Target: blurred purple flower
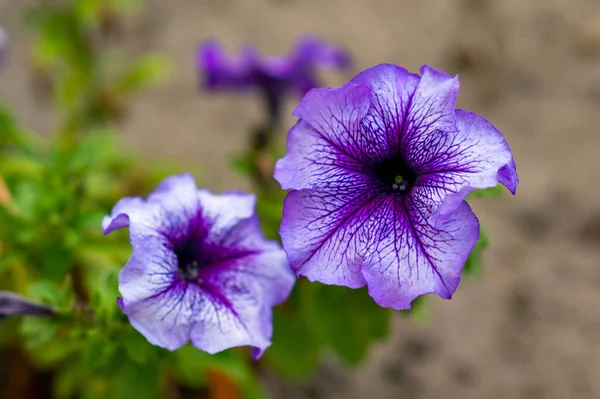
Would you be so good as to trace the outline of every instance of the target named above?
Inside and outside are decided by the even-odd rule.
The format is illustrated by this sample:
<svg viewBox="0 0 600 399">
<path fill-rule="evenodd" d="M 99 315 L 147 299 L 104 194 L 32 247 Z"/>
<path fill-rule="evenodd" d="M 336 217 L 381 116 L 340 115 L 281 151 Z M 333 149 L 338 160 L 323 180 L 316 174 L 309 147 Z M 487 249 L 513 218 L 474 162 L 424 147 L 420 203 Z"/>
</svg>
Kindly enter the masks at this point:
<svg viewBox="0 0 600 399">
<path fill-rule="evenodd" d="M 36 303 L 24 297 L 8 291 L 0 291 L 0 320 L 1 320 L 8 316 L 25 315 L 50 315 L 54 314 L 52 308 L 42 304 Z"/>
<path fill-rule="evenodd" d="M 459 88 L 459 80 L 428 66 L 421 67 L 421 77 L 395 65 L 383 64 L 364 71 L 342 87 L 333 89 L 314 89 L 306 95 L 294 113 L 301 120 L 289 131 L 287 155 L 276 164 L 275 177 L 284 189 L 293 191 L 286 197 L 280 233 L 290 264 L 298 275 L 305 275 L 312 281 L 355 288 L 368 286 L 370 294 L 380 306 L 407 310 L 416 297 L 430 292 L 449 299 L 457 288 L 464 263 L 479 237 L 479 222 L 465 200 L 473 190 L 492 187 L 500 182 L 514 194 L 518 179 L 512 154 L 502 134 L 483 117 L 454 108 Z"/>
<path fill-rule="evenodd" d="M 0 26 L 0 65 L 3 63 L 5 55 L 6 49 L 6 42 L 7 36 L 5 31 L 1 25 Z"/>
<path fill-rule="evenodd" d="M 122 297 L 117 301 L 133 326 L 153 344 L 172 350 L 179 348 L 191 340 L 193 345 L 209 353 L 214 353 L 236 346 L 251 345 L 257 358 L 269 346 L 272 333 L 272 307 L 287 299 L 295 280 L 283 251 L 277 243 L 265 240 L 255 213 L 255 196 L 236 192 L 216 195 L 204 190 L 197 190 L 192 175 L 184 174 L 166 178 L 146 201 L 138 197 L 128 197 L 119 201 L 103 222 L 104 234 L 123 227 L 129 228 L 133 254 L 120 274 L 119 287 Z"/>
<path fill-rule="evenodd" d="M 281 57 L 268 56 L 263 57 L 254 46 L 246 45 L 237 56 L 228 54 L 216 41 L 209 40 L 200 45 L 197 51 L 197 64 L 202 74 L 203 87 L 208 91 L 225 90 L 247 90 L 253 88 L 260 90 L 266 101 L 269 114 L 272 120 L 278 122 L 280 115 L 280 107 L 285 94 L 290 91 L 303 95 L 313 88 L 320 86 L 316 74 L 317 68 L 349 68 L 351 64 L 350 54 L 339 47 L 327 44 L 314 36 L 304 36 L 298 40 L 295 46 L 287 56 Z"/>
</svg>

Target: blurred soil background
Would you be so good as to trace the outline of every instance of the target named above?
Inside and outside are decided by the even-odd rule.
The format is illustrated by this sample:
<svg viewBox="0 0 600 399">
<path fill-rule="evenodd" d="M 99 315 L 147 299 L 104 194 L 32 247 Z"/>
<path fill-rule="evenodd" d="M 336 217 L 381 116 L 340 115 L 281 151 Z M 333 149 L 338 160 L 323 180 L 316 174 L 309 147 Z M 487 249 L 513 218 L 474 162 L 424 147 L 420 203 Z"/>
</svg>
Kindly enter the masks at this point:
<svg viewBox="0 0 600 399">
<path fill-rule="evenodd" d="M 414 71 L 425 63 L 461 76 L 459 106 L 484 115 L 504 133 L 514 152 L 521 181 L 517 195 L 477 202 L 474 206 L 493 241 L 486 255 L 485 278 L 481 281 L 464 280 L 451 302 L 433 298 L 429 324 L 420 326 L 398 314 L 390 341 L 376 345 L 363 367 L 345 372 L 335 361 L 326 359 L 314 382 L 300 387 L 271 379 L 269 386 L 274 398 L 468 399 L 499 398 L 600 398 L 600 191 L 598 187 L 600 168 L 600 0 L 150 0 L 137 18 L 124 24 L 118 41 L 127 52 L 160 51 L 173 58 L 173 74 L 165 84 L 135 99 L 121 126 L 123 145 L 154 160 L 172 160 L 204 165 L 198 180 L 217 191 L 248 186 L 227 164 L 247 145 L 247 130 L 261 120 L 260 104 L 254 96 L 209 95 L 198 91 L 194 55 L 197 43 L 212 36 L 232 50 L 249 41 L 266 53 L 285 54 L 297 36 L 309 31 L 350 49 L 356 59 L 354 71 L 346 75 L 330 74 L 324 77 L 328 85 L 338 85 L 361 70 L 382 62 L 398 63 Z M 48 134 L 54 118 L 50 106 L 39 98 L 39 90 L 29 68 L 28 36 L 19 19 L 20 12 L 31 0 L 0 0 L 0 21 L 9 34 L 9 60 L 0 73 L 0 98 L 12 105 L 20 120 L 33 130 Z M 289 114 L 297 99 L 289 99 Z"/>
</svg>

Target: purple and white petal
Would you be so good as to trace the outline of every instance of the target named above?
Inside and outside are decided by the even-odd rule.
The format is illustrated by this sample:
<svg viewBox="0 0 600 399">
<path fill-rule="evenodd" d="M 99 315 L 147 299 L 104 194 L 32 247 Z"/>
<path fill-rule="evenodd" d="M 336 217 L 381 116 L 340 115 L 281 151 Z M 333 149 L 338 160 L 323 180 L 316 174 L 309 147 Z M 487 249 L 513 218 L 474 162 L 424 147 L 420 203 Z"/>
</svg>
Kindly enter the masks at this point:
<svg viewBox="0 0 600 399">
<path fill-rule="evenodd" d="M 378 210 L 379 198 L 370 190 L 369 180 L 365 179 L 327 191 L 317 190 L 301 190 L 291 192 L 285 199 L 280 235 L 291 266 L 297 275 L 302 275 L 313 281 L 319 281 L 327 284 L 348 286 L 355 289 L 366 285 L 361 270 L 367 251 L 375 242 L 380 214 Z"/>
<path fill-rule="evenodd" d="M 323 189 L 329 187 L 344 186 L 348 185 L 348 181 L 354 178 L 362 179 L 365 166 L 360 160 L 345 151 L 343 145 L 332 145 L 332 139 L 319 133 L 304 121 L 300 120 L 290 131 L 288 135 L 288 150 L 285 157 L 277 161 L 274 176 L 284 189 L 303 189 L 308 188 Z"/>
<path fill-rule="evenodd" d="M 238 223 L 255 215 L 256 197 L 251 194 L 237 193 L 233 192 L 216 195 L 206 190 L 198 190 L 197 193 L 198 204 L 202 210 L 202 218 L 205 224 L 208 228 L 207 237 L 208 240 L 216 240 L 226 238 L 232 229 L 236 227 Z"/>
<path fill-rule="evenodd" d="M 191 220 L 198 211 L 198 200 L 193 176 L 189 174 L 182 174 L 169 177 L 162 182 L 152 195 L 145 201 L 139 197 L 127 197 L 120 200 L 113 209 L 110 216 L 104 216 L 103 225 L 104 234 L 108 234 L 118 228 L 129 227 L 132 234 L 148 235 L 161 234 L 166 237 L 172 232 L 185 230 Z"/>
<path fill-rule="evenodd" d="M 288 142 L 289 154 L 276 164 L 275 177 L 285 189 L 321 188 L 334 184 L 338 180 L 329 178 L 348 171 L 352 173 L 364 171 L 371 158 L 382 151 L 382 141 L 380 136 L 371 134 L 359 127 L 369 108 L 369 98 L 371 90 L 367 86 L 349 83 L 338 89 L 327 89 L 311 90 L 304 98 L 293 114 L 301 118 L 300 123 L 290 131 Z"/>
<path fill-rule="evenodd" d="M 380 64 L 358 74 L 351 82 L 368 86 L 372 91 L 370 98 L 370 108 L 367 116 L 363 122 L 363 129 L 368 130 L 372 136 L 377 135 L 381 137 L 381 151 L 386 156 L 392 152 L 399 150 L 401 138 L 406 127 L 409 122 L 408 118 L 414 94 L 419 84 L 420 77 L 399 66 L 390 64 Z"/>
<path fill-rule="evenodd" d="M 178 264 L 176 256 L 173 252 L 167 238 L 156 235 L 149 235 L 145 236 L 132 236 L 133 253 L 127 264 L 121 271 L 119 277 L 119 289 L 125 306 L 154 297 L 159 293 L 168 290 L 177 279 L 177 270 Z"/>
<path fill-rule="evenodd" d="M 389 201 L 384 208 L 389 215 L 382 221 L 380 239 L 363 268 L 363 274 L 369 288 L 369 293 L 380 306 L 398 309 L 410 309 L 413 299 L 425 294 L 434 293 L 449 300 L 459 284 L 462 269 L 479 236 L 479 221 L 465 201 L 443 224 L 436 226 L 429 224 L 419 205 L 409 202 L 399 202 Z"/>
<path fill-rule="evenodd" d="M 439 130 L 449 132 L 456 132 L 457 130 L 454 112 L 460 84 L 457 76 L 453 78 L 444 72 L 435 69 L 425 64 L 420 70 L 422 76 L 410 102 L 401 137 L 401 148 L 405 153 L 410 164 L 411 154 L 426 145 L 430 135 Z"/>
<path fill-rule="evenodd" d="M 199 310 L 204 306 L 209 306 L 209 300 L 198 292 L 197 287 L 190 283 L 184 282 L 178 282 L 162 290 L 158 291 L 144 300 L 130 302 L 122 301 L 122 310 L 129 318 L 131 325 L 143 335 L 150 343 L 172 351 L 184 346 L 190 339 L 190 332 L 193 326 L 202 321 L 203 313 Z M 122 298 L 127 298 L 125 293 Z"/>
<path fill-rule="evenodd" d="M 200 191 L 200 200 L 202 204 L 204 219 L 209 228 L 202 246 L 205 252 L 214 254 L 209 265 L 200 273 L 234 272 L 263 286 L 262 293 L 268 306 L 277 305 L 287 298 L 295 281 L 295 277 L 288 264 L 286 255 L 279 244 L 265 239 L 259 221 L 254 209 L 256 199 L 254 195 L 244 194 L 223 194 L 218 196 L 205 191 Z"/>
<path fill-rule="evenodd" d="M 202 287 L 204 294 L 212 297 L 211 306 L 206 309 L 207 314 L 191 333 L 192 342 L 198 347 L 210 353 L 215 353 L 229 347 L 247 345 L 256 348 L 256 357 L 260 356 L 269 345 L 272 333 L 271 316 L 271 307 L 282 302 L 289 294 L 296 278 L 288 267 L 284 251 L 278 250 L 251 253 L 228 259 L 209 267 L 200 274 L 203 281 Z"/>
<path fill-rule="evenodd" d="M 482 189 L 496 186 L 499 182 L 503 184 L 514 194 L 518 183 L 518 178 L 512 154 L 508 145 L 502 134 L 483 117 L 466 111 L 456 110 L 456 118 L 458 131 L 454 133 L 438 131 L 431 135 L 428 142 L 412 154 L 411 161 L 418 172 L 419 178 L 418 187 L 414 189 L 438 207 L 436 217 L 443 218 L 453 213 L 465 198 L 475 189 Z"/>
<path fill-rule="evenodd" d="M 102 225 L 104 234 L 106 235 L 117 229 L 129 227 L 131 219 L 138 220 L 140 223 L 147 215 L 147 204 L 141 197 L 127 197 L 118 201 L 116 205 L 113 208 L 111 215 L 108 215 L 103 218 Z"/>
<path fill-rule="evenodd" d="M 153 227 L 165 237 L 175 238 L 187 232 L 190 222 L 199 214 L 199 204 L 198 195 L 193 175 L 186 173 L 167 177 L 148 198 L 147 202 L 151 208 L 154 223 Z M 135 234 L 137 231 L 136 226 L 132 224 L 129 229 Z"/>
</svg>

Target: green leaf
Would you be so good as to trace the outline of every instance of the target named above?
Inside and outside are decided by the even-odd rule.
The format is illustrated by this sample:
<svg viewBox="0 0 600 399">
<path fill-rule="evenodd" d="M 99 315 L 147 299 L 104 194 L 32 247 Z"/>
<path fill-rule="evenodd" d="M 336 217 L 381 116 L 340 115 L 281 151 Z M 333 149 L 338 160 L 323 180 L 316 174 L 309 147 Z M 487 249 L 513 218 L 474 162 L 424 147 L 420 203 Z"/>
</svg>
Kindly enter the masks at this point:
<svg viewBox="0 0 600 399">
<path fill-rule="evenodd" d="M 137 331 L 130 329 L 128 333 L 122 339 L 124 340 L 123 345 L 129 357 L 136 363 L 142 365 L 149 361 L 154 362 L 158 359 L 156 347 L 150 344 L 144 336 Z"/>
<path fill-rule="evenodd" d="M 28 291 L 28 295 L 32 300 L 49 305 L 60 311 L 70 311 L 74 302 L 74 298 L 70 278 L 65 278 L 61 284 L 47 280 L 39 280 L 29 286 Z"/>
<path fill-rule="evenodd" d="M 73 5 L 75 14 L 80 21 L 86 26 L 92 26 L 97 23 L 101 16 L 102 12 L 104 8 L 104 1 L 90 0 L 75 0 Z"/>
<path fill-rule="evenodd" d="M 234 156 L 231 160 L 230 164 L 233 169 L 243 175 L 247 177 L 251 176 L 254 168 L 253 163 L 253 157 L 251 153 L 246 153 Z"/>
<path fill-rule="evenodd" d="M 311 288 L 314 292 L 314 301 L 311 305 L 311 319 L 307 321 L 315 326 L 322 335 L 326 343 L 342 360 L 351 365 L 358 365 L 368 353 L 370 346 L 376 341 L 383 340 L 388 334 L 390 325 L 391 311 L 377 305 L 369 295 L 366 288 L 360 289 L 354 289 L 338 286 L 328 286 L 318 283 L 312 283 Z"/>
<path fill-rule="evenodd" d="M 161 55 L 153 54 L 145 57 L 138 61 L 126 72 L 118 79 L 114 87 L 114 91 L 119 95 L 125 95 L 145 89 L 163 81 L 168 76 L 170 69 L 170 63 L 167 57 Z"/>
<path fill-rule="evenodd" d="M 58 326 L 51 320 L 44 318 L 29 317 L 23 319 L 20 327 L 20 331 L 29 347 L 34 348 L 44 344 L 48 342 L 54 338 L 58 332 Z"/>
<path fill-rule="evenodd" d="M 100 370 L 104 370 L 111 365 L 114 364 L 113 357 L 117 355 L 118 343 L 113 341 L 102 335 L 98 335 L 94 336 L 90 336 L 86 339 L 83 352 L 82 365 L 88 374 L 92 374 Z M 119 356 L 120 360 L 124 359 L 120 356 Z"/>
<path fill-rule="evenodd" d="M 118 307 L 116 303 L 116 299 L 119 295 L 118 288 L 118 270 L 110 268 L 96 270 L 92 269 L 88 269 L 86 279 L 88 290 L 91 294 L 91 305 L 98 319 L 102 321 L 110 321 L 115 319 L 115 315 L 118 311 Z"/>
<path fill-rule="evenodd" d="M 82 370 L 79 363 L 80 362 L 70 361 L 55 370 L 55 374 L 53 388 L 54 397 L 58 399 L 66 399 L 74 397 L 82 382 Z"/>
<path fill-rule="evenodd" d="M 23 150 L 31 150 L 33 145 L 34 140 L 30 133 L 21 128 L 13 116 L 7 108 L 0 104 L 0 148 L 9 145 L 14 145 Z"/>
<path fill-rule="evenodd" d="M 498 185 L 490 188 L 484 189 L 479 189 L 472 192 L 466 200 L 470 200 L 476 198 L 495 198 L 499 197 L 503 195 L 505 190 L 504 186 L 498 184 Z"/>
<path fill-rule="evenodd" d="M 105 0 L 107 6 L 111 7 L 113 10 L 118 12 L 122 14 L 128 14 L 126 15 L 138 13 L 142 5 L 141 0 Z"/>
<path fill-rule="evenodd" d="M 177 350 L 173 355 L 174 359 L 174 371 L 179 381 L 185 385 L 192 388 L 197 388 L 206 385 L 204 372 L 210 363 L 210 355 L 190 345 L 187 345 Z"/>
<path fill-rule="evenodd" d="M 489 238 L 483 227 L 480 227 L 480 236 L 475 246 L 469 256 L 464 266 L 463 271 L 464 274 L 470 277 L 477 278 L 481 278 L 483 275 L 483 251 L 488 247 L 489 243 Z"/>
<path fill-rule="evenodd" d="M 111 376 L 109 383 L 108 392 L 105 398 L 118 399 L 124 399 L 139 398 L 150 399 L 162 397 L 160 390 L 160 379 L 158 363 L 148 363 L 141 365 L 128 361 L 124 361 L 121 366 L 115 369 L 115 373 Z"/>
<path fill-rule="evenodd" d="M 194 388 L 198 388 L 207 385 L 207 372 L 212 371 L 216 371 L 226 374 L 238 387 L 246 399 L 260 399 L 264 398 L 264 392 L 257 375 L 253 371 L 248 360 L 248 355 L 247 351 L 232 349 L 224 351 L 214 355 L 211 355 L 190 345 L 188 345 L 174 352 L 175 371 L 179 381 L 188 386 Z"/>
<path fill-rule="evenodd" d="M 286 378 L 296 380 L 304 380 L 311 376 L 318 364 L 320 352 L 324 344 L 323 338 L 315 329 L 314 321 L 307 309 L 311 309 L 315 302 L 311 297 L 314 293 L 310 283 L 304 280 L 299 280 L 294 288 L 290 297 L 286 302 L 274 309 L 272 346 L 266 352 L 264 358 L 277 372 Z"/>
</svg>

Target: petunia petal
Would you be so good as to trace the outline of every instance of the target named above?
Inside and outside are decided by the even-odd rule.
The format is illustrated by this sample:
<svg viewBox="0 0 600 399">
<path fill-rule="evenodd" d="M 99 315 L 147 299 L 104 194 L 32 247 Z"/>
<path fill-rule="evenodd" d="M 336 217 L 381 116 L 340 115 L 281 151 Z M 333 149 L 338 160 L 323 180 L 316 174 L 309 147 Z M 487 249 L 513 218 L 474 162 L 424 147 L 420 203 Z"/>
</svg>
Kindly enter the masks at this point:
<svg viewBox="0 0 600 399">
<path fill-rule="evenodd" d="M 299 39 L 290 54 L 289 58 L 295 62 L 303 64 L 312 68 L 317 66 L 327 68 L 348 68 L 351 64 L 351 55 L 341 47 L 326 43 L 314 35 L 305 35 Z"/>
<path fill-rule="evenodd" d="M 117 229 L 129 227 L 131 218 L 137 218 L 140 220 L 145 217 L 146 203 L 141 197 L 127 197 L 118 201 L 114 207 L 110 215 L 103 218 L 102 225 L 104 234 L 106 235 Z"/>
<path fill-rule="evenodd" d="M 295 277 L 288 264 L 287 258 L 282 248 L 276 242 L 265 240 L 258 217 L 254 212 L 255 196 L 246 194 L 224 194 L 216 196 L 211 193 L 200 191 L 204 221 L 209 227 L 206 237 L 202 246 L 202 251 L 207 254 L 212 254 L 210 265 L 201 271 L 201 276 L 211 276 L 222 272 L 227 273 L 235 272 L 248 279 L 256 280 L 256 284 L 261 285 L 260 295 L 265 295 L 263 299 L 268 306 L 277 305 L 287 298 L 295 281 Z"/>
<path fill-rule="evenodd" d="M 347 153 L 343 145 L 331 145 L 331 140 L 319 133 L 304 121 L 300 120 L 290 131 L 288 135 L 288 150 L 286 156 L 276 163 L 274 176 L 283 189 L 323 188 L 347 185 L 347 181 L 363 173 L 365 166 L 360 160 Z"/>
<path fill-rule="evenodd" d="M 6 32 L 2 26 L 0 24 L 0 66 L 4 61 L 6 51 L 7 37 Z"/>
<path fill-rule="evenodd" d="M 249 194 L 232 192 L 216 195 L 206 190 L 198 190 L 197 196 L 199 205 L 202 210 L 202 218 L 208 227 L 207 239 L 212 240 L 218 240 L 227 236 L 231 230 L 236 227 L 238 223 L 253 216 L 255 212 L 256 198 L 253 194 Z"/>
<path fill-rule="evenodd" d="M 158 235 L 149 235 L 147 236 L 132 236 L 133 253 L 127 264 L 121 271 L 119 277 L 119 291 L 121 292 L 124 304 L 127 306 L 135 302 L 143 301 L 160 293 L 169 290 L 177 279 L 177 258 L 171 249 L 167 239 Z"/>
<path fill-rule="evenodd" d="M 364 122 L 364 129 L 371 131 L 371 135 L 379 135 L 387 154 L 398 151 L 400 145 L 400 141 L 408 123 L 407 117 L 411 108 L 412 100 L 421 78 L 417 75 L 409 72 L 405 69 L 396 65 L 388 64 L 381 64 L 374 67 L 367 69 L 356 76 L 351 82 L 368 86 L 372 91 L 370 98 L 371 107 Z"/>
<path fill-rule="evenodd" d="M 446 299 L 451 298 L 459 283 L 462 269 L 468 256 L 479 236 L 479 222 L 467 203 L 463 201 L 455 213 L 438 226 L 433 227 L 421 213 L 420 205 L 410 201 L 400 202 L 390 200 L 384 208 L 389 217 L 382 219 L 380 240 L 370 253 L 370 258 L 366 260 L 363 270 L 363 274 L 369 288 L 369 293 L 379 305 L 396 309 L 408 309 L 415 298 L 424 294 L 435 293 Z"/>
<path fill-rule="evenodd" d="M 378 208 L 380 200 L 370 189 L 369 180 L 365 179 L 343 187 L 325 191 L 319 190 L 307 190 L 293 191 L 286 197 L 280 233 L 291 267 L 299 275 L 304 275 L 310 280 L 335 285 L 343 285 L 353 288 L 365 286 L 365 281 L 361 273 L 365 253 L 375 243 L 381 215 Z"/>
<path fill-rule="evenodd" d="M 238 57 L 229 54 L 215 41 L 211 40 L 207 40 L 198 47 L 196 54 L 196 61 L 198 66 L 203 74 L 203 87 L 208 90 L 229 89 L 246 89 L 252 86 L 254 82 L 252 74 L 252 69 L 256 58 L 255 51 L 245 48 Z"/>
<path fill-rule="evenodd" d="M 500 132 L 483 117 L 466 111 L 456 110 L 456 118 L 458 131 L 454 133 L 439 131 L 434 132 L 419 150 L 415 150 L 410 154 L 411 160 L 418 171 L 419 177 L 415 193 L 428 198 L 437 210 L 435 216 L 442 219 L 452 213 L 473 190 L 494 187 L 499 182 L 503 184 L 514 194 L 518 183 L 518 178 L 513 158 L 509 146 Z"/>
<path fill-rule="evenodd" d="M 5 317 L 18 315 L 22 316 L 27 315 L 54 315 L 54 310 L 50 307 L 41 303 L 37 303 L 27 298 L 10 291 L 0 290 L 0 320 Z"/>
<path fill-rule="evenodd" d="M 453 78 L 444 72 L 435 69 L 425 64 L 420 70 L 422 76 L 416 89 L 411 99 L 407 113 L 401 138 L 401 150 L 406 153 L 409 161 L 411 152 L 419 150 L 427 142 L 429 135 L 438 130 L 453 132 L 457 130 L 454 112 L 460 84 L 457 76 Z"/>
<path fill-rule="evenodd" d="M 160 234 L 167 237 L 174 232 L 185 232 L 190 221 L 198 211 L 198 199 L 194 180 L 191 174 L 182 174 L 169 177 L 164 180 L 154 192 L 149 196 L 147 202 L 138 197 L 126 197 L 119 201 L 113 209 L 110 216 L 105 216 L 103 220 L 103 229 L 105 235 L 119 228 L 128 227 L 133 235 L 151 235 Z"/>
<path fill-rule="evenodd" d="M 186 173 L 167 177 L 148 198 L 149 209 L 154 220 L 153 228 L 157 229 L 164 236 L 173 238 L 185 233 L 189 227 L 190 221 L 196 217 L 199 209 L 198 194 L 194 179 L 191 174 Z M 134 226 L 130 226 L 132 233 L 136 233 Z"/>
<path fill-rule="evenodd" d="M 381 139 L 377 136 L 372 136 L 359 127 L 369 108 L 370 89 L 363 85 L 349 83 L 337 89 L 312 89 L 304 98 L 293 114 L 302 120 L 290 131 L 288 141 L 288 154 L 276 164 L 275 177 L 285 189 L 296 189 L 325 187 L 335 183 L 331 176 L 342 174 L 347 170 L 358 171 L 365 169 L 373 154 L 381 151 Z M 301 179 L 298 177 L 308 174 Z"/>
<path fill-rule="evenodd" d="M 202 275 L 204 282 L 204 294 L 211 297 L 210 306 L 205 307 L 202 319 L 191 331 L 191 340 L 194 345 L 210 353 L 215 353 L 233 346 L 252 346 L 257 349 L 257 358 L 269 346 L 272 333 L 271 295 L 264 289 L 269 289 L 273 281 L 269 280 L 269 276 L 260 274 L 268 271 L 256 267 L 258 263 L 265 260 L 259 256 L 254 256 L 236 260 L 226 267 L 217 272 L 213 270 Z M 292 286 L 288 283 L 285 289 L 289 295 Z M 278 256 L 277 262 L 286 261 Z"/>
<path fill-rule="evenodd" d="M 208 297 L 202 295 L 195 285 L 182 281 L 178 281 L 169 288 L 159 291 L 143 300 L 132 302 L 123 301 L 121 306 L 133 327 L 145 336 L 150 343 L 172 351 L 184 346 L 190 339 L 190 331 L 195 324 L 200 322 L 204 314 L 200 311 L 203 307 L 210 306 Z"/>
</svg>

